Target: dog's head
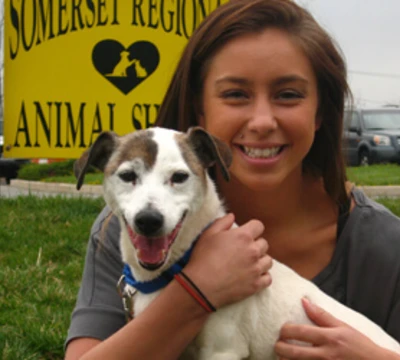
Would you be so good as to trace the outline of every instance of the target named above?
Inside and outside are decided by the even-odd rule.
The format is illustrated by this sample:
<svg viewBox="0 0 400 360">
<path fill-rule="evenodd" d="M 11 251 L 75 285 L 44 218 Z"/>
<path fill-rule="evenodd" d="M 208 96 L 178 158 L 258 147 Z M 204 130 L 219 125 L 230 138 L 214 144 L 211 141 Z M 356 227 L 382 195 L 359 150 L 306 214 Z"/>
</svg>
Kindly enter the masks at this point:
<svg viewBox="0 0 400 360">
<path fill-rule="evenodd" d="M 91 164 L 104 172 L 104 195 L 107 203 L 119 218 L 122 226 L 121 250 L 125 261 L 131 264 L 136 261 L 143 268 L 150 270 L 160 269 L 167 262 L 171 247 L 176 246 L 182 254 L 190 244 L 173 245 L 184 229 L 196 227 L 196 223 L 201 223 L 199 216 L 202 211 L 210 186 L 207 170 L 215 164 L 219 165 L 224 179 L 229 180 L 228 168 L 231 162 L 231 153 L 228 146 L 199 127 L 190 129 L 185 133 L 159 128 L 137 131 L 121 137 L 111 132 L 102 133 L 91 147 L 76 162 L 74 168 L 78 189 L 82 186 L 87 169 Z"/>
</svg>

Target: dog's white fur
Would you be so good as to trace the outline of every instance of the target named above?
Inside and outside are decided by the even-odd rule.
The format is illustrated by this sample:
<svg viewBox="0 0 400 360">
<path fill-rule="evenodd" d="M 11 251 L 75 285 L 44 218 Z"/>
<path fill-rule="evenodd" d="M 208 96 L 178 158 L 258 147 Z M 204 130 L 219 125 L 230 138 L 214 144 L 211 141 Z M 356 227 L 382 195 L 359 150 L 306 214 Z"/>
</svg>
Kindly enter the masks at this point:
<svg viewBox="0 0 400 360">
<path fill-rule="evenodd" d="M 122 154 L 121 147 L 129 141 L 127 136 L 116 140 L 107 163 L 102 167 L 105 171 L 104 186 L 104 195 L 107 203 L 120 220 L 121 228 L 121 250 L 123 259 L 130 267 L 136 279 L 144 282 L 157 277 L 179 259 L 197 236 L 208 224 L 225 213 L 213 183 L 207 174 L 206 169 L 202 167 L 203 177 L 193 172 L 195 166 L 204 166 L 195 150 L 186 147 L 182 148 L 180 139 L 187 139 L 189 136 L 170 130 L 156 128 L 149 130 L 153 135 L 152 139 L 157 145 L 156 159 L 150 168 L 142 156 L 131 158 Z M 224 360 L 247 359 L 257 360 L 276 359 L 273 348 L 283 324 L 287 322 L 306 324 L 310 322 L 302 309 L 301 299 L 305 296 L 334 316 L 360 331 L 379 345 L 400 354 L 400 345 L 379 327 L 364 316 L 344 306 L 325 294 L 313 284 L 298 275 L 286 266 L 274 260 L 271 274 L 273 281 L 270 287 L 240 302 L 219 309 L 210 316 L 202 331 L 180 359 Z M 137 253 L 128 233 L 124 218 L 128 224 L 133 224 L 136 214 L 150 205 L 164 215 L 165 222 L 163 232 L 168 235 L 173 230 L 186 210 L 187 215 L 163 265 L 158 269 L 150 271 L 142 267 L 138 261 Z M 135 298 L 135 314 L 140 313 L 160 292 L 148 295 L 139 292 Z M 169 181 L 173 173 L 181 170 L 189 174 L 187 181 L 179 184 L 173 184 Z M 121 180 L 118 175 L 122 172 L 134 170 L 138 177 L 135 185 Z M 77 169 L 82 181 L 85 170 Z M 86 167 L 87 155 L 83 162 Z"/>
</svg>

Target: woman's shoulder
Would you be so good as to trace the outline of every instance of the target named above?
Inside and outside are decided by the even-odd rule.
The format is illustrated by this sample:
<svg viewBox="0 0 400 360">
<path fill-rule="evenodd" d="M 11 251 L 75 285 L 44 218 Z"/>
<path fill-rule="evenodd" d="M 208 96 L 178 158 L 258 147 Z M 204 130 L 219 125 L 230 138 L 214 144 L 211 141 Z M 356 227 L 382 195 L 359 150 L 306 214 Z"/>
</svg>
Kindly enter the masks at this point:
<svg viewBox="0 0 400 360">
<path fill-rule="evenodd" d="M 336 267 L 338 275 L 335 279 L 343 286 L 342 301 L 355 310 L 361 312 L 393 335 L 398 334 L 392 323 L 398 323 L 398 316 L 393 314 L 393 305 L 399 301 L 400 291 L 400 261 L 400 219 L 384 206 L 366 195 L 361 189 L 354 188 L 351 193 L 355 203 L 354 207 L 350 213 L 347 223 L 338 241 L 338 256 L 335 264 L 343 264 Z M 390 324 L 387 322 L 390 317 Z"/>
<path fill-rule="evenodd" d="M 355 187 L 350 191 L 355 203 L 355 207 L 351 213 L 349 219 L 354 220 L 359 231 L 369 231 L 375 228 L 380 232 L 384 232 L 386 234 L 395 231 L 395 235 L 399 237 L 400 223 L 400 218 L 394 214 L 386 207 L 380 203 L 370 198 L 360 189 Z"/>
<path fill-rule="evenodd" d="M 400 257 L 400 218 L 394 214 L 386 207 L 374 200 L 370 198 L 360 189 L 354 188 L 352 191 L 352 195 L 355 205 L 349 216 L 347 224 L 343 234 L 345 241 L 349 247 L 366 256 L 374 255 L 375 259 L 381 258 L 383 262 L 392 259 L 397 262 Z"/>
</svg>

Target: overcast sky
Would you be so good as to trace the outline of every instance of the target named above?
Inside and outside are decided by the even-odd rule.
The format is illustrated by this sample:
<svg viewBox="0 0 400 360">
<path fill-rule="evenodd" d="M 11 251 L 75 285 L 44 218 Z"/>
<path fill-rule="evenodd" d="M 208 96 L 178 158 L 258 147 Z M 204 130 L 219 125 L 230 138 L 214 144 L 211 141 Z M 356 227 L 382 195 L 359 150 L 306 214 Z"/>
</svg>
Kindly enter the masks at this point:
<svg viewBox="0 0 400 360">
<path fill-rule="evenodd" d="M 400 104 L 400 0 L 295 0 L 299 3 L 307 7 L 316 18 L 338 42 L 344 53 L 347 61 L 349 72 L 349 81 L 357 102 L 370 105 L 382 105 L 389 102 Z M 4 0 L 0 0 L 1 6 Z"/>
<path fill-rule="evenodd" d="M 349 81 L 356 100 L 360 103 L 373 106 L 380 105 L 390 102 L 400 105 L 400 0 L 296 0 L 297 2 L 306 6 L 325 29 L 336 39 L 345 55 L 349 71 Z"/>
</svg>

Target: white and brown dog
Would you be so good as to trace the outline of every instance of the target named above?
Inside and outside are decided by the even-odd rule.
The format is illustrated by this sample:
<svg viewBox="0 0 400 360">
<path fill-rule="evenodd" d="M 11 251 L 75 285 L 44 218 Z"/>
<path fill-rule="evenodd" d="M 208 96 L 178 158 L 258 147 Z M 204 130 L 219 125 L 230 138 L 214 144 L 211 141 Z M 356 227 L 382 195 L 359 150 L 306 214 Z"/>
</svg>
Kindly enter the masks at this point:
<svg viewBox="0 0 400 360">
<path fill-rule="evenodd" d="M 88 166 L 93 165 L 104 171 L 104 196 L 107 203 L 119 220 L 121 228 L 120 243 L 123 261 L 138 285 L 139 291 L 135 298 L 135 313 L 140 313 L 161 290 L 152 291 L 161 287 L 167 273 L 181 260 L 187 256 L 195 240 L 204 229 L 217 218 L 226 213 L 213 184 L 206 170 L 215 164 L 219 165 L 225 178 L 229 179 L 228 168 L 231 161 L 229 147 L 200 128 L 192 128 L 186 133 L 159 128 L 138 131 L 121 137 L 111 132 L 102 133 L 91 147 L 75 164 L 75 173 L 78 179 L 78 190 L 82 185 Z M 201 333 L 183 355 L 181 359 L 223 360 L 248 359 L 259 360 L 276 359 L 273 348 L 283 324 L 287 322 L 310 323 L 302 308 L 301 299 L 305 296 L 336 317 L 362 332 L 377 344 L 400 354 L 400 345 L 379 327 L 362 315 L 347 308 L 325 294 L 314 285 L 281 263 L 275 261 L 270 272 L 273 279 L 272 285 L 259 293 L 240 302 L 219 309 L 210 316 Z"/>
</svg>

